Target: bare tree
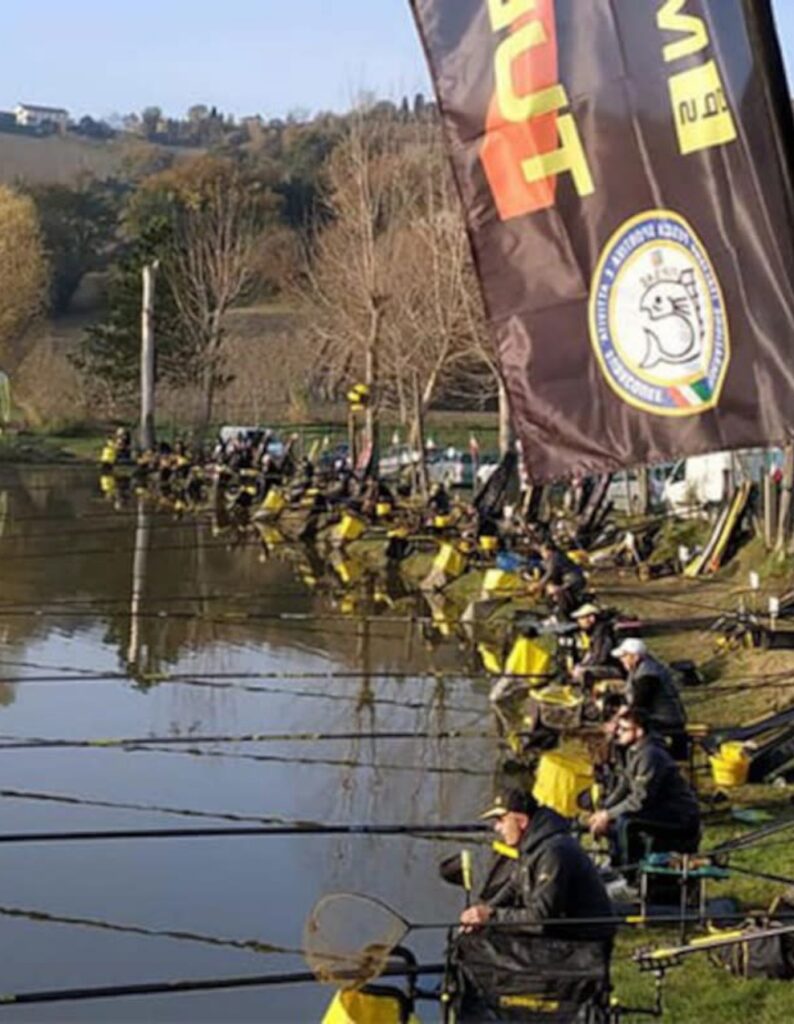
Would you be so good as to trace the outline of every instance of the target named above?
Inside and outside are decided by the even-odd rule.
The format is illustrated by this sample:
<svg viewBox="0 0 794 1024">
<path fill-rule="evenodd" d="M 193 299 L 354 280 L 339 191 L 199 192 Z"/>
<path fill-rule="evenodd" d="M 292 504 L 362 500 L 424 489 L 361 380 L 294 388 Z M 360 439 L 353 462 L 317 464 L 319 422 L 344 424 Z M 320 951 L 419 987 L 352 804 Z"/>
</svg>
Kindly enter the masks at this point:
<svg viewBox="0 0 794 1024">
<path fill-rule="evenodd" d="M 384 342 L 384 328 L 393 296 L 395 270 L 397 227 L 406 196 L 400 176 L 400 145 L 392 122 L 360 112 L 350 118 L 347 136 L 330 157 L 325 215 L 330 223 L 317 234 L 310 256 L 302 296 L 322 367 L 332 386 L 363 380 L 370 389 L 370 402 L 367 412 L 367 441 L 376 447 L 378 412 L 382 404 L 380 360 Z"/>
<path fill-rule="evenodd" d="M 272 195 L 246 179 L 238 165 L 229 160 L 205 156 L 151 178 L 146 187 L 168 196 L 172 202 L 173 232 L 163 263 L 163 277 L 171 291 L 195 361 L 196 376 L 200 383 L 202 398 L 198 421 L 198 429 L 205 429 L 211 422 L 216 392 L 229 378 L 223 367 L 224 316 L 242 297 L 254 279 L 261 236 L 272 202 Z"/>
<path fill-rule="evenodd" d="M 334 389 L 363 378 L 375 391 L 368 434 L 373 439 L 378 412 L 386 407 L 396 411 L 402 424 L 409 428 L 412 443 L 422 448 L 422 423 L 429 408 L 441 398 L 475 398 L 480 405 L 496 396 L 499 381 L 498 366 L 488 332 L 460 206 L 442 146 L 439 128 L 434 122 L 410 125 L 363 115 L 354 119 L 344 142 L 335 153 L 329 166 L 328 225 L 319 231 L 310 255 L 303 294 L 306 320 L 316 341 L 319 368 Z"/>
<path fill-rule="evenodd" d="M 401 231 L 400 271 L 395 284 L 395 314 L 389 321 L 390 344 L 386 350 L 398 406 L 404 406 L 400 394 L 406 381 L 418 381 L 420 390 L 410 403 L 413 441 L 418 444 L 422 421 L 433 403 L 440 398 L 475 401 L 481 406 L 495 395 L 498 378 L 497 362 L 486 327 L 483 309 L 457 193 L 454 188 L 437 127 L 432 123 L 419 127 L 421 137 L 412 152 L 420 156 L 418 172 L 404 177 L 412 179 L 416 197 L 410 220 Z"/>
</svg>

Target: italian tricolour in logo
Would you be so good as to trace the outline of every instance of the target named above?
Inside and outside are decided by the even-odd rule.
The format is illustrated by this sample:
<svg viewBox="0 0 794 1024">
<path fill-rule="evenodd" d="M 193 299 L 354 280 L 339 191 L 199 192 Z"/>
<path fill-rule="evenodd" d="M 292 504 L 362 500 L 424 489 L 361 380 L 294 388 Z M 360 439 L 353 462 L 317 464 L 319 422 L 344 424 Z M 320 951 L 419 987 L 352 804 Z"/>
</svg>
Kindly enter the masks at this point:
<svg viewBox="0 0 794 1024">
<path fill-rule="evenodd" d="M 648 412 L 669 416 L 697 415 L 717 405 L 730 357 L 729 325 L 719 280 L 703 244 L 685 219 L 673 211 L 651 210 L 630 219 L 610 239 L 596 269 L 590 293 L 590 337 L 602 370 L 611 388 L 627 403 Z"/>
</svg>

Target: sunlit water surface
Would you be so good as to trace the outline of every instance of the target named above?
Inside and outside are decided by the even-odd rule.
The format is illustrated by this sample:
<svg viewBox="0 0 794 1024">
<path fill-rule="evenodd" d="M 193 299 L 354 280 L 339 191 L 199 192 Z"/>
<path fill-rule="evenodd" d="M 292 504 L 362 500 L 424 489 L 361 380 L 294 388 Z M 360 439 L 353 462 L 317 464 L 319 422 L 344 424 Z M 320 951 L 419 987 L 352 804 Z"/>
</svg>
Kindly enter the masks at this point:
<svg viewBox="0 0 794 1024">
<path fill-rule="evenodd" d="M 91 738 L 401 731 L 417 734 L 457 728 L 489 729 L 484 689 L 467 679 L 428 680 L 428 670 L 450 673 L 466 667 L 457 646 L 404 621 L 405 602 L 378 621 L 338 615 L 339 593 L 327 581 L 314 591 L 301 582 L 301 554 L 291 550 L 265 560 L 261 547 L 214 534 L 209 518 L 178 520 L 170 509 L 139 509 L 133 500 L 120 509 L 101 495 L 94 473 L 76 469 L 5 469 L 0 472 L 0 565 L 0 743 L 16 737 Z M 377 895 L 417 922 L 455 919 L 461 907 L 460 893 L 438 881 L 437 862 L 457 848 L 454 843 L 406 837 L 255 836 L 11 844 L 0 845 L 0 916 L 3 992 L 305 970 L 300 955 L 258 953 L 188 940 L 37 919 L 40 914 L 231 939 L 252 939 L 292 949 L 300 946 L 303 922 L 320 894 L 347 889 Z M 338 823 L 444 822 L 470 820 L 491 791 L 494 740 L 412 738 L 201 744 L 215 756 L 197 756 L 177 746 L 139 752 L 100 747 L 0 750 L 3 833 L 230 825 L 230 821 L 30 798 L 32 794 L 174 809 Z M 286 987 L 0 1008 L 0 1021 L 319 1021 L 332 993 L 318 984 Z M 418 933 L 408 939 L 420 959 L 440 959 L 443 933 Z M 232 686 L 194 685 L 162 678 L 187 674 Z M 86 680 L 79 673 L 122 673 L 120 678 Z M 433 1005 L 421 1005 L 423 1020 L 438 1019 Z"/>
</svg>

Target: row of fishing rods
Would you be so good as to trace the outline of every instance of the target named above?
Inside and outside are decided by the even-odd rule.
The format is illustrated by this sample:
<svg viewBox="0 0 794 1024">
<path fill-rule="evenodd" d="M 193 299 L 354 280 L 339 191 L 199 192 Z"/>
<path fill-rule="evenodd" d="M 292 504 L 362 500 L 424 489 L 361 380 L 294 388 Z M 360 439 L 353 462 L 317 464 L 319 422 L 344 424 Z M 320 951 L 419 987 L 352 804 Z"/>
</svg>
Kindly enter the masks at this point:
<svg viewBox="0 0 794 1024">
<path fill-rule="evenodd" d="M 259 686 L 242 680 L 267 680 L 327 683 L 332 682 L 407 682 L 441 685 L 493 681 L 495 675 L 483 672 L 445 671 L 421 672 L 392 672 L 384 670 L 362 671 L 311 671 L 303 672 L 275 671 L 268 673 L 196 673 L 189 675 L 154 673 L 132 675 L 120 672 L 66 670 L 69 674 L 1 676 L 5 685 L 24 687 L 42 685 L 49 686 L 90 685 L 128 683 L 144 688 L 164 685 L 235 691 L 354 702 L 358 698 L 356 694 L 335 694 L 322 691 L 315 693 L 284 687 Z M 792 689 L 794 674 L 787 672 L 745 675 L 732 682 L 706 684 L 689 702 L 704 703 L 713 697 L 751 692 L 786 692 Z M 427 708 L 426 702 L 367 696 L 366 703 L 396 705 L 409 710 Z M 485 712 L 485 707 L 449 705 L 444 709 L 475 714 Z M 504 674 L 499 677 L 527 682 L 528 687 L 533 680 L 521 675 Z M 0 661 L 0 669 L 10 663 Z"/>
<path fill-rule="evenodd" d="M 318 979 L 314 970 L 189 979 L 26 991 L 0 995 L 0 1005 L 18 1005 L 63 1002 L 250 988 L 261 988 L 312 983 Z M 307 955 L 307 951 L 263 940 L 212 936 L 189 930 L 156 929 L 140 925 L 0 905 L 0 916 L 38 923 L 95 929 L 101 931 L 233 949 L 261 956 L 286 955 L 290 956 Z M 762 916 L 766 924 L 750 931 L 716 934 L 692 944 L 642 951 L 633 957 L 642 970 L 652 970 L 657 977 L 687 955 L 745 942 L 777 939 L 794 931 L 794 917 L 789 913 Z M 576 919 L 577 927 L 608 925 L 618 928 L 645 929 L 651 927 L 710 925 L 710 921 L 702 912 L 656 915 L 630 914 Z M 372 903 L 380 915 L 387 913 L 399 927 L 400 943 L 409 932 L 444 931 L 449 938 L 457 928 L 457 922 L 411 922 L 382 901 L 350 894 L 337 894 L 338 900 L 350 899 Z M 445 970 L 445 963 L 392 965 L 387 962 L 379 977 L 406 977 L 441 976 Z M 719 927 L 747 924 L 754 916 L 745 912 L 719 915 Z M 337 984 L 344 984 L 349 957 L 345 954 L 335 972 Z M 483 927 L 487 930 L 509 931 L 523 925 L 488 923 Z M 548 920 L 545 925 L 571 927 L 571 918 Z M 327 953 L 323 958 L 325 966 L 329 962 Z"/>
</svg>

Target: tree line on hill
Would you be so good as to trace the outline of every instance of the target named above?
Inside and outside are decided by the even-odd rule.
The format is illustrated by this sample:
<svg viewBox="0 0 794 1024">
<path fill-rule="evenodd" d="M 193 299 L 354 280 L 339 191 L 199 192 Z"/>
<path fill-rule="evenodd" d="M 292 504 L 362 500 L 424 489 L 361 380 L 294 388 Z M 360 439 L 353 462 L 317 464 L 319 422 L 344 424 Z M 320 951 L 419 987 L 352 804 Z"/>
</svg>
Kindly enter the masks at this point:
<svg viewBox="0 0 794 1024">
<path fill-rule="evenodd" d="M 25 356 L 27 329 L 37 317 L 65 313 L 86 275 L 101 270 L 107 278 L 105 307 L 71 358 L 92 396 L 92 407 L 132 416 L 138 380 L 142 268 L 157 265 L 155 324 L 158 384 L 193 397 L 191 418 L 200 430 L 214 420 L 225 390 L 238 378 L 262 394 L 299 396 L 307 404 L 339 401 L 354 382 L 368 382 L 376 411 L 389 410 L 415 435 L 431 406 L 487 403 L 498 393 L 499 381 L 458 202 L 443 151 L 440 126 L 433 107 L 419 100 L 413 105 L 366 102 L 347 114 L 256 125 L 246 141 L 229 144 L 230 132 L 194 155 L 141 141 L 127 151 L 122 170 L 112 179 L 81 178 L 72 185 L 25 185 L 0 189 L 0 293 L 9 310 L 0 309 L 0 366 L 12 375 Z M 291 310 L 289 336 L 278 344 L 262 334 L 232 346 L 228 322 L 237 309 L 276 303 Z M 220 117 L 211 107 L 192 110 L 193 122 L 201 126 Z"/>
</svg>

